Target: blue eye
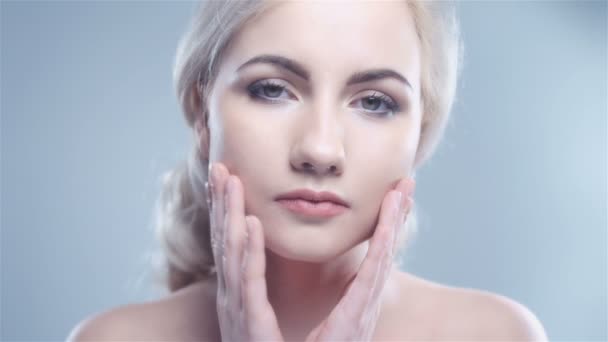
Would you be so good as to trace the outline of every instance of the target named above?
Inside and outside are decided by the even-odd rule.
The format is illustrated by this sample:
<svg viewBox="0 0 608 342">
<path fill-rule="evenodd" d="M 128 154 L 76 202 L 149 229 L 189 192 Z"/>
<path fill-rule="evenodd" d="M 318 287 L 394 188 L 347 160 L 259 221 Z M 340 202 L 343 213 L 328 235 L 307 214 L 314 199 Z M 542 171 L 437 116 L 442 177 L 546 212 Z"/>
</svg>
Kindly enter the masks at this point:
<svg viewBox="0 0 608 342">
<path fill-rule="evenodd" d="M 247 87 L 247 91 L 250 97 L 254 100 L 269 103 L 277 103 L 290 98 L 290 94 L 285 85 L 272 80 L 262 80 L 253 83 Z M 391 116 L 400 110 L 400 106 L 390 97 L 381 93 L 374 92 L 372 95 L 361 98 L 356 102 L 360 101 L 364 110 L 378 116 Z M 280 96 L 284 94 L 287 96 Z"/>
<path fill-rule="evenodd" d="M 377 96 L 375 92 L 373 95 L 364 97 L 360 99 L 362 106 L 365 110 L 381 116 L 388 116 L 387 113 L 392 113 L 393 115 L 401 109 L 398 104 L 388 96 L 383 94 L 378 95 Z M 382 108 L 382 110 L 378 111 L 379 108 Z"/>
<path fill-rule="evenodd" d="M 259 100 L 267 102 L 279 102 L 278 99 L 281 99 L 280 95 L 284 93 L 283 92 L 287 93 L 285 86 L 279 83 L 269 80 L 262 81 L 258 81 L 246 87 L 250 97 L 255 100 Z"/>
</svg>

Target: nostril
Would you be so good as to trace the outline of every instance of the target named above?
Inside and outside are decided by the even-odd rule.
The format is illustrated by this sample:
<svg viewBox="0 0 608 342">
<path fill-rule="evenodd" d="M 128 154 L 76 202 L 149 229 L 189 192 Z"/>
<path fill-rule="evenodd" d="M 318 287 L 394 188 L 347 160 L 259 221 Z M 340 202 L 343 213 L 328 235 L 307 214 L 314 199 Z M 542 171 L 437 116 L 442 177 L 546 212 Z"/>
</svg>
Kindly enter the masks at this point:
<svg viewBox="0 0 608 342">
<path fill-rule="evenodd" d="M 307 162 L 305 162 L 304 164 L 303 162 L 303 167 L 306 169 L 310 169 L 314 168 L 313 165 Z"/>
</svg>

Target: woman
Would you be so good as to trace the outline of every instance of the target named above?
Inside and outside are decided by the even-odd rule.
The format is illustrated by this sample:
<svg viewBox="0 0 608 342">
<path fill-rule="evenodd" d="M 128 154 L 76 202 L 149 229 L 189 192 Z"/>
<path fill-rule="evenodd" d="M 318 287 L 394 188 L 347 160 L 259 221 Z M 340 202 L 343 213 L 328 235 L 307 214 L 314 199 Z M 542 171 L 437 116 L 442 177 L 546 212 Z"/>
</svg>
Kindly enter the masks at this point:
<svg viewBox="0 0 608 342">
<path fill-rule="evenodd" d="M 179 47 L 174 73 L 179 100 L 197 139 L 189 162 L 168 175 L 160 201 L 158 228 L 167 255 L 168 285 L 173 294 L 157 301 L 121 307 L 83 321 L 69 337 L 74 340 L 268 341 L 459 340 L 546 340 L 545 332 L 536 317 L 523 305 L 495 293 L 439 285 L 394 268 L 393 257 L 414 231 L 413 195 L 415 170 L 431 156 L 443 133 L 453 101 L 461 47 L 453 14 L 448 8 L 429 2 L 213 2 L 205 2 Z"/>
</svg>

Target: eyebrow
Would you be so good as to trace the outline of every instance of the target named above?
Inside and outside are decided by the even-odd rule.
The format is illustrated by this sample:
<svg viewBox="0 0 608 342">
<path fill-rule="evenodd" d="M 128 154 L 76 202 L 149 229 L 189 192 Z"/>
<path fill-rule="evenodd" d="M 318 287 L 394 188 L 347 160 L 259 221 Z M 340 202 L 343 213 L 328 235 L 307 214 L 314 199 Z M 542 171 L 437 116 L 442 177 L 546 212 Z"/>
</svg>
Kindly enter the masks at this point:
<svg viewBox="0 0 608 342">
<path fill-rule="evenodd" d="M 288 71 L 307 81 L 310 79 L 310 73 L 303 65 L 289 58 L 277 55 L 270 55 L 266 54 L 253 57 L 239 67 L 236 71 L 239 71 L 247 66 L 258 63 L 265 64 L 270 64 L 279 67 Z M 413 90 L 412 86 L 406 77 L 395 71 L 390 69 L 374 69 L 370 70 L 357 72 L 350 76 L 346 84 L 349 86 L 355 84 L 390 78 L 394 79 L 404 84 Z"/>
</svg>

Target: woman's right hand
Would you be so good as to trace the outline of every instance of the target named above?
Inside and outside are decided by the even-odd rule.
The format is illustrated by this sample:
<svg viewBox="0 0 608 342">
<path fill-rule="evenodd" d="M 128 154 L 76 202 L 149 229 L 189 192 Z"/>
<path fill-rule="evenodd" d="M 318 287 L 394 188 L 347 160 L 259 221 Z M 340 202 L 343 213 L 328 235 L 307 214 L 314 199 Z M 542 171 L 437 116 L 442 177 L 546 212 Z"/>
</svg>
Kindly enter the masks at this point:
<svg viewBox="0 0 608 342">
<path fill-rule="evenodd" d="M 261 223 L 256 216 L 245 216 L 244 195 L 242 184 L 236 176 L 230 174 L 226 167 L 220 163 L 213 163 L 210 172 L 209 190 L 211 209 L 211 240 L 218 280 L 217 309 L 222 341 L 284 341 L 274 310 L 268 301 L 265 274 L 265 257 L 264 238 Z"/>
</svg>

